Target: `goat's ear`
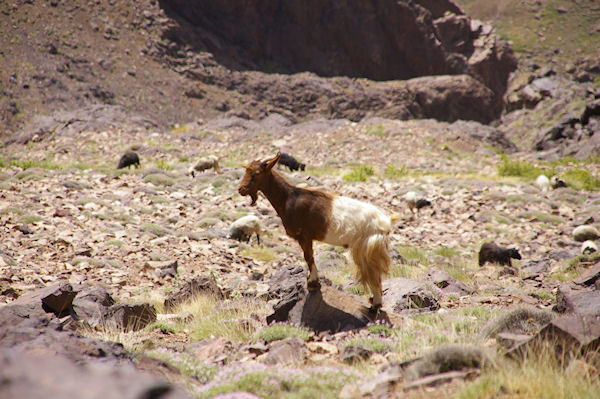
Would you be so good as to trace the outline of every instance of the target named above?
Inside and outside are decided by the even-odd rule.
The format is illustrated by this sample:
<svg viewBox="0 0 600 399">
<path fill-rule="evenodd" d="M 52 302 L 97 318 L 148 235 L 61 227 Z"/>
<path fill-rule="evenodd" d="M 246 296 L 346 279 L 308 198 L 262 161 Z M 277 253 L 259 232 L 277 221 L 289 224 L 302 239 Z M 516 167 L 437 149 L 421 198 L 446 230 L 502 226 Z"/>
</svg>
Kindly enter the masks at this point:
<svg viewBox="0 0 600 399">
<path fill-rule="evenodd" d="M 279 152 L 278 152 L 275 157 L 269 160 L 265 161 L 266 165 L 268 169 L 272 169 L 277 163 L 280 157 L 281 153 Z"/>
</svg>

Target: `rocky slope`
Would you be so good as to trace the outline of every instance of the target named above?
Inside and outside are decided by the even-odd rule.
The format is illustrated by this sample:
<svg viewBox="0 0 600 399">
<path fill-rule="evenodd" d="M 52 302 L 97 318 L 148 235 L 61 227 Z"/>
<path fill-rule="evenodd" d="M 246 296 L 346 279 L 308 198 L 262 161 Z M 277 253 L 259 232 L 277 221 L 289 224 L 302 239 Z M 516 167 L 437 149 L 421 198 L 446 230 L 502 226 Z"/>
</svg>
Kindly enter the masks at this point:
<svg viewBox="0 0 600 399">
<path fill-rule="evenodd" d="M 334 13 L 337 2 L 310 2 L 310 14 L 298 2 L 224 1 L 17 1 L 0 5 L 1 80 L 0 113 L 3 124 L 0 171 L 0 397 L 62 397 L 75 394 L 132 397 L 257 397 L 379 397 L 546 397 L 594 397 L 597 393 L 598 291 L 598 256 L 581 254 L 581 240 L 571 232 L 583 223 L 593 226 L 589 238 L 597 238 L 598 190 L 598 94 L 593 57 L 564 69 L 551 53 L 535 59 L 520 51 L 519 69 L 507 80 L 515 65 L 511 51 L 488 24 L 473 21 L 452 1 L 375 2 L 347 1 Z M 261 196 L 255 209 L 236 190 L 246 162 L 273 156 L 280 149 L 308 164 L 306 171 L 283 174 L 296 184 L 324 189 L 369 202 L 402 217 L 391 235 L 392 271 L 385 281 L 384 310 L 376 317 L 365 312 L 368 294 L 354 282 L 352 265 L 342 250 L 316 242 L 315 255 L 323 280 L 320 292 L 306 293 L 304 259 L 296 242 L 287 237 L 271 205 Z M 522 258 L 509 266 L 478 265 L 477 252 L 485 241 L 517 247 Z M 227 238 L 230 223 L 249 212 L 258 216 L 266 229 L 260 241 L 240 242 Z M 205 154 L 218 155 L 223 174 L 210 170 L 191 176 L 188 169 Z M 533 184 L 538 173 L 563 177 L 569 186 L 551 191 Z M 412 190 L 432 203 L 413 216 L 402 196 Z M 116 170 L 118 159 L 128 149 L 139 153 L 142 168 Z M 533 3 L 543 22 L 552 14 L 553 1 Z M 552 357 L 556 342 L 573 357 L 566 360 Z M 520 360 L 533 349 L 540 365 Z M 326 57 L 333 47 L 339 51 L 335 58 Z"/>
<path fill-rule="evenodd" d="M 451 2 L 439 3 L 433 13 L 416 3 L 381 2 L 371 6 L 359 1 L 349 1 L 341 8 L 321 1 L 308 6 L 303 2 L 289 3 L 283 8 L 269 2 L 253 4 L 255 13 L 249 16 L 238 3 L 184 2 L 67 2 L 16 1 L 4 4 L 0 17 L 4 21 L 0 109 L 4 137 L 9 136 L 32 117 L 94 104 L 116 104 L 148 116 L 163 126 L 229 114 L 257 120 L 277 111 L 296 121 L 319 117 L 344 117 L 357 121 L 366 116 L 375 115 L 405 119 L 431 117 L 444 120 L 469 119 L 488 122 L 500 116 L 508 75 L 517 65 L 509 47 L 486 25 L 470 20 Z M 365 78 L 386 81 L 445 74 L 458 76 L 393 83 L 377 83 L 349 78 Z M 443 16 L 443 10 L 459 13 Z M 254 47 L 244 44 L 251 39 Z M 322 22 L 314 18 L 323 14 Z M 308 7 L 314 12 L 302 13 Z M 381 26 L 398 27 L 384 30 Z"/>
</svg>

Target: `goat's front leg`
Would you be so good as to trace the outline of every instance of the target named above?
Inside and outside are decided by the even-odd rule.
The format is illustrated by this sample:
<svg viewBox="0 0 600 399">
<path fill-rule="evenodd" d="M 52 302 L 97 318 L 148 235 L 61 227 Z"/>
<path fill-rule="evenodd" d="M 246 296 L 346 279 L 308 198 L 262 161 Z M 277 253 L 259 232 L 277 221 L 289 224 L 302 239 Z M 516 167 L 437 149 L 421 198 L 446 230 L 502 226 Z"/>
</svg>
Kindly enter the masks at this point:
<svg viewBox="0 0 600 399">
<path fill-rule="evenodd" d="M 314 260 L 312 242 L 312 240 L 303 240 L 299 242 L 304 254 L 305 262 L 306 260 L 309 270 L 309 275 L 307 281 L 307 287 L 308 291 L 315 291 L 319 289 L 320 285 L 318 273 Z"/>
</svg>

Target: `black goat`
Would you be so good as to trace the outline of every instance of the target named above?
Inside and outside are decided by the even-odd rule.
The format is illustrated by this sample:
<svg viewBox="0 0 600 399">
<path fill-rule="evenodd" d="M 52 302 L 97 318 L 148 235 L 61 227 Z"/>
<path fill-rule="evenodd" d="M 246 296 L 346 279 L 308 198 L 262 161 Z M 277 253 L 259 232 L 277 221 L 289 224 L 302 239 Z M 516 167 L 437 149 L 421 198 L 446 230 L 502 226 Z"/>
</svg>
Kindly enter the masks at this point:
<svg viewBox="0 0 600 399">
<path fill-rule="evenodd" d="M 140 168 L 140 161 L 138 156 L 135 152 L 131 151 L 130 151 L 126 153 L 120 158 L 117 168 L 118 169 L 119 169 L 127 167 L 129 168 L 132 164 L 136 168 Z"/>
<path fill-rule="evenodd" d="M 522 259 L 520 254 L 516 248 L 504 248 L 499 246 L 492 242 L 485 242 L 481 247 L 479 253 L 479 266 L 483 266 L 487 262 L 493 262 L 502 265 L 512 266 L 511 262 L 511 258 L 518 259 L 518 260 Z"/>
<path fill-rule="evenodd" d="M 281 153 L 278 163 L 282 165 L 287 166 L 290 171 L 300 170 L 304 172 L 306 165 L 303 163 L 298 162 L 294 157 L 286 153 L 282 152 Z"/>
</svg>

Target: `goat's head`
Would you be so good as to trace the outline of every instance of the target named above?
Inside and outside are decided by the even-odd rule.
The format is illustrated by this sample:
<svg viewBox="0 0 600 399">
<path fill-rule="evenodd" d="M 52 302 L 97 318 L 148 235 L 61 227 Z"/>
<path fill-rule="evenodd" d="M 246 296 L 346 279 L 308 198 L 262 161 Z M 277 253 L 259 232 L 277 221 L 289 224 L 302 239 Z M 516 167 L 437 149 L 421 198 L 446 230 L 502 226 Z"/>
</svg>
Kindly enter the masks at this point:
<svg viewBox="0 0 600 399">
<path fill-rule="evenodd" d="M 517 248 L 509 248 L 509 255 L 510 257 L 518 260 L 522 259 L 522 258 Z"/>
<path fill-rule="evenodd" d="M 243 196 L 249 195 L 252 200 L 251 205 L 255 205 L 257 198 L 257 192 L 263 189 L 268 176 L 271 174 L 271 170 L 278 161 L 280 157 L 279 151 L 274 158 L 263 161 L 255 160 L 246 166 L 245 167 L 246 171 L 239 185 L 238 192 Z"/>
</svg>

